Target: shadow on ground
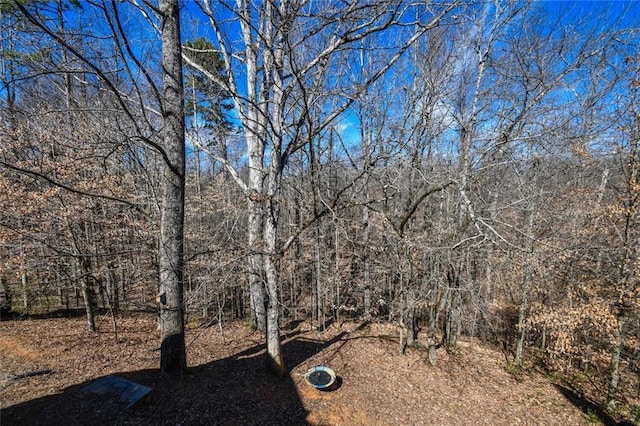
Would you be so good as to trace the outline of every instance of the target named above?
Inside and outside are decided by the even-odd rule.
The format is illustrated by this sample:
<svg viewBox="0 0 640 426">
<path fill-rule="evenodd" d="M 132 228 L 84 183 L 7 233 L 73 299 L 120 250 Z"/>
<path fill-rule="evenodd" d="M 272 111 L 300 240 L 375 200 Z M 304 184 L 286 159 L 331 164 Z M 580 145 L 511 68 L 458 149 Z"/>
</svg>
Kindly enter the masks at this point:
<svg viewBox="0 0 640 426">
<path fill-rule="evenodd" d="M 77 318 L 86 317 L 86 310 L 83 308 L 62 308 L 52 309 L 45 312 L 22 312 L 10 310 L 4 308 L 0 308 L 0 321 L 27 321 L 43 319 L 68 318 Z M 155 313 L 155 310 L 151 307 L 138 307 L 127 309 L 127 314 L 142 313 Z M 106 308 L 98 307 L 94 309 L 94 316 L 103 316 L 110 315 L 110 311 Z"/>
<path fill-rule="evenodd" d="M 182 377 L 174 378 L 162 374 L 157 369 L 116 373 L 115 375 L 153 389 L 146 399 L 128 410 L 117 394 L 97 395 L 83 391 L 87 386 L 100 378 L 71 386 L 59 393 L 7 407 L 0 414 L 0 421 L 4 425 L 143 425 L 304 425 L 308 413 L 303 406 L 293 380 L 290 376 L 282 379 L 274 377 L 265 368 L 263 345 L 256 345 L 250 349 L 221 360 L 191 368 Z M 343 334 L 327 342 L 297 338 L 292 332 L 283 347 L 287 366 L 291 369 L 328 346 L 340 340 Z"/>
<path fill-rule="evenodd" d="M 565 397 L 569 401 L 575 406 L 581 410 L 587 415 L 590 416 L 594 415 L 598 417 L 603 424 L 607 426 L 633 426 L 634 423 L 623 421 L 618 422 L 600 407 L 591 401 L 572 390 L 564 386 L 555 384 L 556 387 Z"/>
</svg>

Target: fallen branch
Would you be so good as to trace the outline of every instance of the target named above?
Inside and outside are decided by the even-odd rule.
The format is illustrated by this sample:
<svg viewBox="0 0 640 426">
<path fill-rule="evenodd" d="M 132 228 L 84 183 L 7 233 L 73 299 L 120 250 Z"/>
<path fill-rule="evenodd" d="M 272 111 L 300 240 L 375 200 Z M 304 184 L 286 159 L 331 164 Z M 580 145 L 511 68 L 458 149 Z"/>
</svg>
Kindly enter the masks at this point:
<svg viewBox="0 0 640 426">
<path fill-rule="evenodd" d="M 41 375 L 50 374 L 54 373 L 54 371 L 50 369 L 42 369 L 44 370 L 40 370 L 19 374 L 13 374 L 8 376 L 9 381 L 10 380 L 17 380 L 25 378 L 30 377 Z"/>
</svg>

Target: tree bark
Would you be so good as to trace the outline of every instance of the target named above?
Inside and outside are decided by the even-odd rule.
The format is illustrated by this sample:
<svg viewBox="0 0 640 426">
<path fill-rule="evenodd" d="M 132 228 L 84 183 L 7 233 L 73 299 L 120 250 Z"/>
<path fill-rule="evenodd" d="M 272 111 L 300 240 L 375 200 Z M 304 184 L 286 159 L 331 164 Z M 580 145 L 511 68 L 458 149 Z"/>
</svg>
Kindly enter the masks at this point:
<svg viewBox="0 0 640 426">
<path fill-rule="evenodd" d="M 256 200 L 248 200 L 249 214 L 248 241 L 250 253 L 248 257 L 249 267 L 249 285 L 250 297 L 251 325 L 253 329 L 266 331 L 265 290 L 263 272 L 263 257 L 262 253 L 264 250 L 262 237 L 263 225 L 262 203 Z M 254 193 L 258 194 L 262 192 L 262 177 L 250 166 L 250 175 L 251 187 Z"/>
<path fill-rule="evenodd" d="M 163 105 L 163 134 L 166 159 L 163 178 L 164 192 L 162 208 L 159 262 L 160 270 L 160 290 L 159 295 L 160 307 L 161 355 L 160 367 L 163 372 L 172 374 L 181 373 L 186 369 L 186 353 L 184 335 L 183 279 L 184 253 L 184 202 L 185 180 L 185 147 L 182 68 L 179 10 L 178 0 L 160 0 L 160 7 L 162 26 L 162 57 L 164 92 Z"/>
<path fill-rule="evenodd" d="M 524 342 L 526 334 L 526 326 L 527 312 L 529 308 L 529 293 L 533 285 L 533 273 L 532 266 L 533 262 L 534 244 L 533 236 L 534 230 L 534 209 L 532 206 L 527 213 L 527 226 L 526 231 L 530 239 L 527 244 L 526 250 L 524 255 L 523 270 L 523 280 L 517 327 L 518 335 L 514 360 L 516 364 L 521 364 L 523 360 Z"/>
<path fill-rule="evenodd" d="M 623 321 L 619 319 L 618 326 L 616 330 L 616 339 L 611 360 L 611 373 L 609 379 L 607 398 L 607 409 L 612 412 L 615 410 L 617 403 L 616 397 L 620 378 L 620 368 L 621 354 L 623 339 L 622 333 L 623 325 Z"/>
<path fill-rule="evenodd" d="M 263 273 L 263 258 L 264 246 L 262 238 L 264 219 L 264 203 L 260 198 L 263 192 L 265 141 L 259 126 L 263 119 L 255 108 L 249 108 L 247 126 L 246 124 L 249 170 L 249 180 L 248 184 L 249 192 L 248 206 L 249 212 L 248 224 L 249 264 L 249 280 L 251 319 L 252 327 L 262 331 L 266 330 L 265 293 L 265 287 Z M 255 93 L 257 69 L 256 57 L 252 54 L 247 56 L 248 89 L 250 94 Z"/>
<path fill-rule="evenodd" d="M 28 311 L 27 310 L 29 306 L 28 293 L 28 276 L 26 272 L 27 271 L 23 271 L 21 275 L 21 279 L 22 301 L 22 307 L 24 311 Z"/>
<path fill-rule="evenodd" d="M 458 274 L 453 265 L 451 265 L 447 275 L 448 290 L 445 294 L 446 299 L 445 322 L 445 327 L 443 337 L 443 343 L 448 348 L 455 348 L 457 345 L 457 341 L 460 331 L 460 324 L 461 320 L 460 316 L 460 312 L 462 301 L 460 291 L 461 292 Z"/>
<path fill-rule="evenodd" d="M 264 265 L 267 284 L 266 323 L 267 367 L 275 374 L 279 377 L 284 377 L 287 372 L 284 360 L 280 338 L 279 327 L 278 284 L 279 286 L 278 273 L 278 255 L 276 243 L 277 219 L 277 207 L 273 201 L 270 201 L 270 211 L 265 224 L 265 237 L 268 254 L 265 258 Z"/>
<path fill-rule="evenodd" d="M 90 285 L 90 278 L 86 276 L 86 272 L 83 271 L 83 275 L 85 275 L 81 280 L 81 285 L 82 297 L 85 305 L 85 309 L 88 329 L 91 333 L 96 331 L 94 309 L 94 303 L 93 291 Z"/>
</svg>

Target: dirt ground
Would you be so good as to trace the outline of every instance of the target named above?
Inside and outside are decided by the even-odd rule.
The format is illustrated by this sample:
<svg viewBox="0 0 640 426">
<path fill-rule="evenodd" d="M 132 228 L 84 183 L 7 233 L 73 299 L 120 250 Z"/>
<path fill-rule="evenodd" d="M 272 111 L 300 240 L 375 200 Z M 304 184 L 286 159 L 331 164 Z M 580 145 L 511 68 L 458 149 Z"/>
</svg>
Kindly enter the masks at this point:
<svg viewBox="0 0 640 426">
<path fill-rule="evenodd" d="M 182 377 L 174 378 L 160 374 L 158 339 L 153 314 L 138 313 L 119 318 L 117 340 L 108 316 L 100 317 L 98 333 L 88 333 L 83 317 L 0 321 L 0 425 L 7 425 L 422 425 L 571 425 L 598 424 L 592 413 L 582 411 L 567 390 L 551 383 L 544 375 L 530 372 L 518 380 L 508 373 L 502 353 L 464 341 L 454 355 L 439 348 L 437 366 L 428 365 L 425 351 L 410 348 L 405 356 L 398 355 L 398 331 L 393 325 L 347 323 L 332 326 L 323 332 L 313 331 L 306 322 L 283 330 L 285 359 L 291 375 L 279 380 L 265 372 L 262 336 L 240 323 L 225 324 L 221 331 L 217 324 L 208 328 L 190 325 L 187 334 L 189 372 Z M 84 391 L 86 386 L 107 375 L 116 375 L 153 389 L 146 399 L 128 410 L 116 394 L 98 395 Z M 337 372 L 339 388 L 331 391 L 318 391 L 304 381 L 304 372 L 316 365 L 328 365 Z"/>
</svg>

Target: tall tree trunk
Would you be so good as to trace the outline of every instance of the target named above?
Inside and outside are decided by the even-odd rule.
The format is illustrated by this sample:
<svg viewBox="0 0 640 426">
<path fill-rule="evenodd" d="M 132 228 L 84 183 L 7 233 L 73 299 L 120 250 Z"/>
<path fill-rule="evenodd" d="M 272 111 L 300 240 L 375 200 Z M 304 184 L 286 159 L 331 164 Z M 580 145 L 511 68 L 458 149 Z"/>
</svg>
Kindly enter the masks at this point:
<svg viewBox="0 0 640 426">
<path fill-rule="evenodd" d="M 283 166 L 283 157 L 281 152 L 282 142 L 278 137 L 273 137 L 268 172 L 267 195 L 267 208 L 264 220 L 264 238 L 266 253 L 264 260 L 267 299 L 266 308 L 267 319 L 266 324 L 267 362 L 269 368 L 279 377 L 284 377 L 287 372 L 284 360 L 280 338 L 279 327 L 279 306 L 278 301 L 279 279 L 279 266 L 280 253 L 277 241 L 277 232 L 279 221 L 279 202 L 278 198 L 281 188 L 281 181 Z M 282 116 L 281 111 L 277 110 L 273 114 L 274 122 L 281 123 Z M 282 95 L 277 90 L 274 99 L 275 105 L 284 105 L 278 102 Z M 283 135 L 277 125 L 275 125 L 276 135 Z"/>
<path fill-rule="evenodd" d="M 110 306 L 114 312 L 117 312 L 119 308 L 119 288 L 118 284 L 117 277 L 114 270 L 114 265 L 110 262 L 106 262 L 106 286 L 105 286 Z"/>
<path fill-rule="evenodd" d="M 316 299 L 314 308 L 317 326 L 318 330 L 324 330 L 325 324 L 324 301 L 324 289 L 322 273 L 322 250 L 321 225 L 322 221 L 318 219 L 314 228 L 314 255 L 315 273 L 314 275 Z"/>
<path fill-rule="evenodd" d="M 622 242 L 622 253 L 620 261 L 618 283 L 618 301 L 616 310 L 617 326 L 615 333 L 615 341 L 611 358 L 611 368 L 607 396 L 607 409 L 611 411 L 615 410 L 617 403 L 616 397 L 620 379 L 620 366 L 622 350 L 624 340 L 623 329 L 627 315 L 633 311 L 631 299 L 637 286 L 637 270 L 634 264 L 638 256 L 638 250 L 639 246 L 637 213 L 640 209 L 640 113 L 637 105 L 634 109 L 634 122 L 631 130 L 628 151 L 626 155 L 626 191 L 624 203 L 624 226 Z"/>
<path fill-rule="evenodd" d="M 249 0 L 237 0 L 238 15 L 242 17 L 240 21 L 243 41 L 246 48 L 244 61 L 246 69 L 246 98 L 241 103 L 239 97 L 235 96 L 236 109 L 241 112 L 241 117 L 246 136 L 248 156 L 248 243 L 250 252 L 248 257 L 250 306 L 252 327 L 259 330 L 266 330 L 265 293 L 265 279 L 263 269 L 263 259 L 264 245 L 263 238 L 264 204 L 263 196 L 264 162 L 266 140 L 266 125 L 265 120 L 268 115 L 265 109 L 267 104 L 260 96 L 260 86 L 258 82 L 259 68 L 256 46 L 260 43 L 253 41 L 255 29 L 252 24 L 251 6 Z M 226 57 L 227 69 L 231 66 L 229 57 Z M 233 73 L 229 73 L 229 77 L 234 78 Z M 231 84 L 235 84 L 232 79 Z"/>
<path fill-rule="evenodd" d="M 526 314 L 529 308 L 529 293 L 532 287 L 533 275 L 532 266 L 533 262 L 534 244 L 533 234 L 534 230 L 533 226 L 534 222 L 534 209 L 532 206 L 527 213 L 527 226 L 526 233 L 529 238 L 524 256 L 523 269 L 523 280 L 518 319 L 517 330 L 519 334 L 516 345 L 515 358 L 515 363 L 521 364 L 523 355 L 525 335 L 526 335 Z"/>
<path fill-rule="evenodd" d="M 312 289 L 312 294 L 316 296 L 313 299 L 312 321 L 315 321 L 317 329 L 323 329 L 324 323 L 323 295 L 324 291 L 322 281 L 322 244 L 321 231 L 322 221 L 319 217 L 319 210 L 318 208 L 321 198 L 318 192 L 320 185 L 320 177 L 319 172 L 320 168 L 319 159 L 316 153 L 316 147 L 313 140 L 309 141 L 310 172 L 311 176 L 313 211 L 314 217 L 318 218 L 315 223 L 314 230 L 314 269 Z"/>
<path fill-rule="evenodd" d="M 266 254 L 264 262 L 266 281 L 267 303 L 267 330 L 266 334 L 267 346 L 267 361 L 271 370 L 279 377 L 284 377 L 287 371 L 284 361 L 279 330 L 279 307 L 278 298 L 279 284 L 280 252 L 277 241 L 277 233 L 279 221 L 281 182 L 285 159 L 282 151 L 284 134 L 283 124 L 285 120 L 284 111 L 286 100 L 283 90 L 285 85 L 282 78 L 284 66 L 284 51 L 285 41 L 290 28 L 286 24 L 277 28 L 270 27 L 279 19 L 285 19 L 288 13 L 286 2 L 281 2 L 276 9 L 272 3 L 266 1 L 265 6 L 265 38 L 265 45 L 276 48 L 264 50 L 265 67 L 264 71 L 267 76 L 266 87 L 273 89 L 272 102 L 273 110 L 271 111 L 272 125 L 271 143 L 266 193 L 267 197 L 264 228 L 264 235 Z"/>
<path fill-rule="evenodd" d="M 615 410 L 617 403 L 616 398 L 620 377 L 620 368 L 621 354 L 623 339 L 622 332 L 624 323 L 622 319 L 618 319 L 618 324 L 615 335 L 616 339 L 611 360 L 611 373 L 609 378 L 609 382 L 607 396 L 607 409 L 612 412 Z"/>
<path fill-rule="evenodd" d="M 457 346 L 457 341 L 460 331 L 461 314 L 460 312 L 462 303 L 460 291 L 460 283 L 458 274 L 453 265 L 450 265 L 450 269 L 447 273 L 448 290 L 445 297 L 447 297 L 445 315 L 445 327 L 443 337 L 443 342 L 446 347 L 453 348 Z"/>
<path fill-rule="evenodd" d="M 168 373 L 182 373 L 186 368 L 186 355 L 184 329 L 183 285 L 184 247 L 184 202 L 185 180 L 185 148 L 182 69 L 179 9 L 178 0 L 160 0 L 160 9 L 162 20 L 162 57 L 164 92 L 163 106 L 165 163 L 163 179 L 164 183 L 164 193 L 162 209 L 159 262 L 160 270 L 160 310 L 161 354 L 160 366 L 162 371 Z"/>
<path fill-rule="evenodd" d="M 266 318 L 265 303 L 266 299 L 263 269 L 263 256 L 264 246 L 262 237 L 263 227 L 263 203 L 258 200 L 251 199 L 248 201 L 249 209 L 249 214 L 248 241 L 250 253 L 248 257 L 249 267 L 249 286 L 251 318 L 251 324 L 252 328 L 263 331 L 266 330 Z M 252 189 L 256 195 L 262 192 L 262 176 L 257 176 L 258 172 L 253 170 L 250 166 L 250 180 L 253 182 Z"/>
<path fill-rule="evenodd" d="M 263 169 L 264 142 L 257 133 L 252 130 L 247 130 L 247 141 L 249 153 L 249 174 L 248 225 L 248 243 L 250 252 L 248 257 L 249 269 L 249 286 L 251 321 L 252 328 L 262 331 L 266 331 L 265 292 L 265 281 L 263 269 L 263 261 L 264 243 L 263 238 L 264 216 L 264 202 L 261 198 L 263 193 L 263 180 L 264 176 Z"/>
<path fill-rule="evenodd" d="M 21 275 L 21 279 L 22 301 L 22 307 L 25 312 L 26 312 L 29 306 L 28 289 L 28 276 L 26 271 L 23 271 Z"/>
<path fill-rule="evenodd" d="M 365 320 L 370 320 L 372 305 L 371 274 L 371 254 L 369 249 L 371 229 L 370 222 L 370 212 L 369 208 L 365 207 L 362 216 L 362 243 L 363 293 L 363 302 L 364 316 Z M 369 91 L 365 90 L 363 94 L 366 101 L 362 103 L 358 110 L 360 125 L 361 146 L 363 158 L 363 167 L 367 168 L 366 164 L 370 160 L 374 129 L 371 125 L 371 117 L 372 113 L 369 98 Z M 361 44 L 359 51 L 359 71 L 367 79 L 369 73 L 366 66 L 368 59 L 365 50 L 365 45 Z M 368 170 L 365 169 L 364 180 L 363 195 L 365 200 L 369 200 Z M 405 352 L 401 341 L 401 353 Z"/>
<path fill-rule="evenodd" d="M 266 319 L 267 367 L 279 377 L 284 377 L 287 372 L 284 360 L 280 338 L 279 327 L 278 284 L 279 286 L 278 271 L 279 266 L 278 263 L 277 237 L 278 207 L 275 200 L 269 200 L 269 211 L 265 223 L 265 240 L 268 254 L 264 260 L 265 273 L 267 286 Z"/>
<path fill-rule="evenodd" d="M 365 319 L 369 320 L 372 306 L 371 283 L 371 278 L 370 274 L 371 266 L 369 245 L 370 243 L 370 212 L 368 208 L 364 208 L 363 215 L 363 266 L 364 301 L 363 299 L 364 307 L 364 313 Z M 368 194 L 364 195 L 368 197 Z"/>
<path fill-rule="evenodd" d="M 91 285 L 90 270 L 86 264 L 87 260 L 83 259 L 79 259 L 81 280 L 81 291 L 86 313 L 87 325 L 89 332 L 96 332 L 95 319 L 95 299 L 94 291 Z"/>
</svg>

